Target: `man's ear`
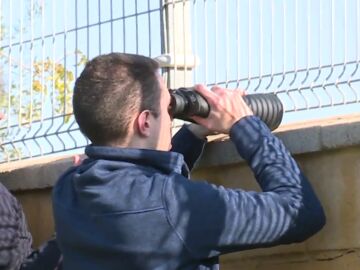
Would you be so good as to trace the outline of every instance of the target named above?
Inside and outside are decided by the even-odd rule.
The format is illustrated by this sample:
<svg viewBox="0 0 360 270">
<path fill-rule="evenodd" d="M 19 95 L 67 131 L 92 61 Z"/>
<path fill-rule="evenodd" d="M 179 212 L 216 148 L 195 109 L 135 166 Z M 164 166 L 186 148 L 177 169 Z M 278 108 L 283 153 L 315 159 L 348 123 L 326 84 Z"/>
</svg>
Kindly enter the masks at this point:
<svg viewBox="0 0 360 270">
<path fill-rule="evenodd" d="M 139 115 L 136 120 L 136 125 L 140 136 L 147 137 L 150 135 L 151 112 L 148 110 L 143 110 Z"/>
</svg>

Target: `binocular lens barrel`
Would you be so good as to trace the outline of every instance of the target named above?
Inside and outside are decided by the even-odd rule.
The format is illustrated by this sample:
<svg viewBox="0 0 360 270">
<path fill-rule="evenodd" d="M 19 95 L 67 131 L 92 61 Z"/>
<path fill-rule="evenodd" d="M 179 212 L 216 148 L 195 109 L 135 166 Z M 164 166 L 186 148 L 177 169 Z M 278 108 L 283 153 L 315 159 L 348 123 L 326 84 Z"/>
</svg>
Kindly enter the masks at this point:
<svg viewBox="0 0 360 270">
<path fill-rule="evenodd" d="M 210 107 L 205 98 L 192 88 L 180 88 L 173 90 L 169 90 L 171 96 L 170 113 L 174 119 L 175 118 L 193 122 L 190 116 L 198 116 L 206 118 L 210 112 Z M 272 130 L 276 129 L 281 123 L 283 116 L 283 105 L 279 98 L 274 93 L 260 93 L 258 94 L 251 94 L 244 96 L 244 100 L 256 116 L 257 116 Z"/>
</svg>

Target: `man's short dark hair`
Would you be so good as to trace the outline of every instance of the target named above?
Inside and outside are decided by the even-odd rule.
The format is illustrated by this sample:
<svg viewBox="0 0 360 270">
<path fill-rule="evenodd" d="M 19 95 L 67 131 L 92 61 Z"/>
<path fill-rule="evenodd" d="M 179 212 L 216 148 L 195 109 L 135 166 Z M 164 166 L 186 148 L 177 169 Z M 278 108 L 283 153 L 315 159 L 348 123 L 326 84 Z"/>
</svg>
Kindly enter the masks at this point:
<svg viewBox="0 0 360 270">
<path fill-rule="evenodd" d="M 126 138 L 130 122 L 134 114 L 138 113 L 144 110 L 150 110 L 157 117 L 159 113 L 160 90 L 157 73 L 159 68 L 158 63 L 150 58 L 144 56 L 120 53 L 112 53 L 105 55 L 101 55 L 88 62 L 80 76 L 76 81 L 74 90 L 73 101 L 73 107 L 75 118 L 83 134 L 89 138 L 93 144 L 100 145 L 107 145 L 120 142 Z"/>
</svg>

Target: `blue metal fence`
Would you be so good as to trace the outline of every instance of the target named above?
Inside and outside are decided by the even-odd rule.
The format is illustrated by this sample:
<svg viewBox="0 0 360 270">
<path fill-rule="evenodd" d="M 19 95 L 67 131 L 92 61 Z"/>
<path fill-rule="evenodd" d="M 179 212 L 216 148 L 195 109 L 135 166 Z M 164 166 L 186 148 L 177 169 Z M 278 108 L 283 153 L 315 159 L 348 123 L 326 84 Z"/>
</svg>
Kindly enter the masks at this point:
<svg viewBox="0 0 360 270">
<path fill-rule="evenodd" d="M 283 102 L 285 107 L 284 123 L 308 120 L 343 114 L 360 112 L 360 79 L 359 75 L 360 31 L 360 0 L 322 0 L 310 1 L 290 0 L 164 0 L 160 1 L 140 0 L 78 0 L 74 1 L 28 0 L 0 0 L 0 112 L 6 116 L 0 123 L 0 137 L 1 141 L 0 162 L 4 162 L 63 152 L 80 151 L 88 142 L 80 133 L 72 115 L 71 101 L 73 84 L 87 60 L 101 54 L 115 51 L 141 54 L 158 59 L 164 68 L 164 76 L 172 88 L 201 82 L 210 86 L 216 84 L 231 88 L 245 88 L 249 93 L 260 92 L 275 92 Z"/>
</svg>

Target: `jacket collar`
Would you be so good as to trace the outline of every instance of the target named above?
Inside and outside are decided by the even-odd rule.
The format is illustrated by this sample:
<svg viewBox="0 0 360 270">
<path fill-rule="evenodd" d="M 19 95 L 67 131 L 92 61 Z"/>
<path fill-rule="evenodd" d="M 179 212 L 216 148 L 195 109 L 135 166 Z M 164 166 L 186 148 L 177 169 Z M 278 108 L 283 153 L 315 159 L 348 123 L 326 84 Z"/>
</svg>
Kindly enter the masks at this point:
<svg viewBox="0 0 360 270">
<path fill-rule="evenodd" d="M 189 177 L 189 170 L 185 162 L 182 154 L 174 152 L 168 151 L 162 151 L 145 149 L 127 148 L 89 145 L 85 149 L 85 154 L 91 159 L 98 159 L 127 162 L 145 166 L 149 166 L 162 171 L 165 173 L 169 174 L 173 172 L 184 175 L 185 177 Z"/>
</svg>

